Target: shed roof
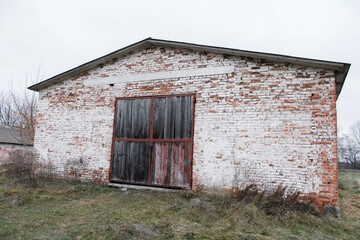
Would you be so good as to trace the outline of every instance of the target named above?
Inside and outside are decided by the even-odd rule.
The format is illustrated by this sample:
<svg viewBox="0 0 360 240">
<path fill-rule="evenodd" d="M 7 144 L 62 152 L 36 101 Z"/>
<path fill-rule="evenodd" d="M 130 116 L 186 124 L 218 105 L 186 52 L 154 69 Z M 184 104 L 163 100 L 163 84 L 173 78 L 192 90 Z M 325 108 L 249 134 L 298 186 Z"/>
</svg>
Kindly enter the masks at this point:
<svg viewBox="0 0 360 240">
<path fill-rule="evenodd" d="M 21 145 L 33 145 L 33 142 L 28 136 L 21 134 L 21 130 L 16 128 L 12 128 L 5 126 L 0 126 L 0 143 L 12 144 Z"/>
<path fill-rule="evenodd" d="M 93 60 L 74 68 L 59 74 L 29 87 L 28 89 L 36 91 L 40 91 L 40 90 L 83 72 L 102 65 L 108 61 L 131 53 L 140 49 L 152 46 L 183 48 L 214 53 L 232 55 L 246 57 L 250 57 L 256 59 L 261 59 L 280 62 L 285 62 L 294 64 L 314 67 L 332 70 L 334 70 L 336 75 L 336 85 L 337 97 L 340 93 L 350 66 L 350 64 L 346 63 L 304 58 L 268 53 L 250 51 L 228 48 L 212 46 L 181 42 L 157 39 L 148 38 L 130 45 Z"/>
</svg>

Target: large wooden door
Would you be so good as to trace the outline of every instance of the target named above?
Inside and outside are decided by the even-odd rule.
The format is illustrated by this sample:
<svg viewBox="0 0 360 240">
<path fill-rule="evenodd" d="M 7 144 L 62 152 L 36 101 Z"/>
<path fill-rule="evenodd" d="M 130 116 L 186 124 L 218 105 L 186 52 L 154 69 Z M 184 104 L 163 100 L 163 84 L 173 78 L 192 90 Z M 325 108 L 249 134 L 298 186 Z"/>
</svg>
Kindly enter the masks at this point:
<svg viewBox="0 0 360 240">
<path fill-rule="evenodd" d="M 114 130 L 112 153 L 111 175 L 110 180 L 114 182 L 166 187 L 175 188 L 191 188 L 192 176 L 193 123 L 194 115 L 194 95 L 179 95 L 177 96 L 162 96 L 131 98 L 120 98 L 116 99 Z"/>
</svg>

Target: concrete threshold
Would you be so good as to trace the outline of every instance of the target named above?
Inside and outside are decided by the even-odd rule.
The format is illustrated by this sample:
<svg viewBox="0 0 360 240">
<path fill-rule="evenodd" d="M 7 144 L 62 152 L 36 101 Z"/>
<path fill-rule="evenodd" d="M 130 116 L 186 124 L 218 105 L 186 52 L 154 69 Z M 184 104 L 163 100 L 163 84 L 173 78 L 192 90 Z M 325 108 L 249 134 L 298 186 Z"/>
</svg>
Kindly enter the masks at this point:
<svg viewBox="0 0 360 240">
<path fill-rule="evenodd" d="M 129 189 L 138 190 L 147 190 L 158 191 L 169 192 L 173 192 L 181 190 L 182 189 L 172 189 L 157 187 L 153 187 L 137 185 L 126 184 L 116 183 L 108 183 L 109 188 L 110 187 L 114 187 L 121 188 L 122 191 L 125 191 Z"/>
</svg>

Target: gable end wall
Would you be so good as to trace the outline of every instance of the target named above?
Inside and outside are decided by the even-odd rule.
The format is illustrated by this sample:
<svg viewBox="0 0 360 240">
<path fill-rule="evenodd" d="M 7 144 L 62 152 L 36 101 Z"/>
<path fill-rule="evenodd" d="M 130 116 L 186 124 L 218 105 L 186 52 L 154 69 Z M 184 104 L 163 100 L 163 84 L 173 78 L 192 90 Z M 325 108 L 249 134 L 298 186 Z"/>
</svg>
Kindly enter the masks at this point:
<svg viewBox="0 0 360 240">
<path fill-rule="evenodd" d="M 141 50 L 135 53 L 110 62 L 101 68 L 97 68 L 40 91 L 39 99 L 38 120 L 34 146 L 43 165 L 61 176 L 75 174 L 82 179 L 108 183 L 111 152 L 115 98 L 120 97 L 196 93 L 193 166 L 193 188 L 200 186 L 225 188 L 242 187 L 254 183 L 268 189 L 282 184 L 302 192 L 304 196 L 311 196 L 318 199 L 320 205 L 338 206 L 337 178 L 336 103 L 335 76 L 333 71 L 251 59 L 177 49 L 153 47 Z M 218 66 L 235 66 L 235 74 L 229 74 L 161 80 L 153 80 L 129 83 L 88 87 L 83 86 L 83 80 L 96 79 L 100 80 L 123 75 L 212 67 Z"/>
</svg>

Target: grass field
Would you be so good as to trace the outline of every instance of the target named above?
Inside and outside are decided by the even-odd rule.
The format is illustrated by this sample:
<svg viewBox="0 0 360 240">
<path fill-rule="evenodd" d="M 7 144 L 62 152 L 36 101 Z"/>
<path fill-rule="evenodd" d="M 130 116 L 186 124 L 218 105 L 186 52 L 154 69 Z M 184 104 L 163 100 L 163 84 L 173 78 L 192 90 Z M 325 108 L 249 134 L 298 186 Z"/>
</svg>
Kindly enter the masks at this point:
<svg viewBox="0 0 360 240">
<path fill-rule="evenodd" d="M 124 191 L 117 188 L 111 188 L 88 183 L 74 183 L 51 180 L 43 180 L 35 184 L 30 184 L 23 180 L 17 180 L 0 176 L 0 239 L 360 239 L 360 172 L 342 171 L 340 175 L 340 190 L 342 219 L 337 219 L 314 216 L 303 213 L 294 213 L 284 217 L 279 217 L 272 215 L 267 215 L 253 203 L 246 204 L 235 200 L 226 195 L 221 196 L 202 193 L 186 192 L 163 192 L 128 190 Z M 196 198 L 201 199 L 194 205 Z"/>
</svg>

